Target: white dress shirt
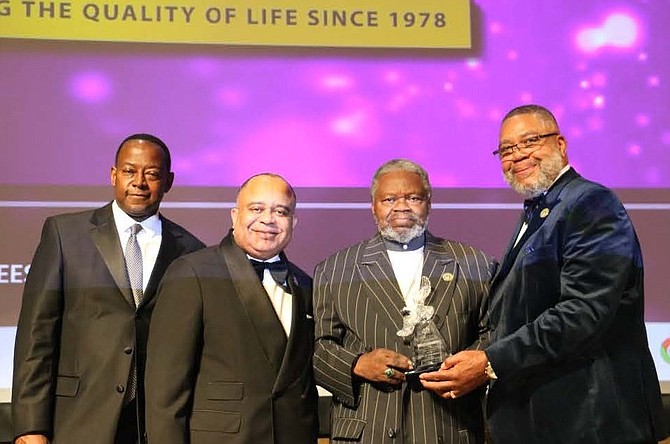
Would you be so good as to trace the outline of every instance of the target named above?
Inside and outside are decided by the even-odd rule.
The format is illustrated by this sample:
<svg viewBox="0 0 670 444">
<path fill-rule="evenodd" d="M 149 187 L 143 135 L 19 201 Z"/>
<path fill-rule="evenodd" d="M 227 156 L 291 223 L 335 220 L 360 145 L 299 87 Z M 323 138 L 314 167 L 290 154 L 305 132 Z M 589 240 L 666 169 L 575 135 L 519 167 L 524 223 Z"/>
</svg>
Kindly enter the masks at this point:
<svg viewBox="0 0 670 444">
<path fill-rule="evenodd" d="M 112 204 L 112 209 L 115 223 L 122 249 L 125 256 L 125 247 L 130 237 L 130 230 L 132 226 L 138 223 L 142 226 L 142 230 L 137 233 L 137 240 L 142 253 L 143 276 L 143 290 L 146 290 L 147 285 L 150 278 L 160 249 L 162 238 L 162 224 L 159 215 L 155 214 L 140 222 L 133 219 L 119 207 L 115 199 Z"/>
</svg>

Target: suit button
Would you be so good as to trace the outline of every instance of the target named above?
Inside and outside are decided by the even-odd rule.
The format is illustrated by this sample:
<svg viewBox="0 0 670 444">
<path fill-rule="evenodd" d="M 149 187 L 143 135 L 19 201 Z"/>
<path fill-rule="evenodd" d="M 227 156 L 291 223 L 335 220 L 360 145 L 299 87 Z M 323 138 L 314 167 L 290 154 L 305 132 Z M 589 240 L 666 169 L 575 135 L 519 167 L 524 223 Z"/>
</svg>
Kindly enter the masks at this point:
<svg viewBox="0 0 670 444">
<path fill-rule="evenodd" d="M 123 393 L 125 391 L 125 387 L 122 385 L 120 384 L 116 386 L 116 391 L 119 393 Z"/>
<path fill-rule="evenodd" d="M 389 428 L 387 431 L 387 436 L 392 439 L 396 437 L 396 430 L 392 428 Z"/>
<path fill-rule="evenodd" d="M 132 354 L 133 350 L 133 348 L 129 346 L 128 346 L 124 348 L 124 353 L 128 355 Z"/>
</svg>

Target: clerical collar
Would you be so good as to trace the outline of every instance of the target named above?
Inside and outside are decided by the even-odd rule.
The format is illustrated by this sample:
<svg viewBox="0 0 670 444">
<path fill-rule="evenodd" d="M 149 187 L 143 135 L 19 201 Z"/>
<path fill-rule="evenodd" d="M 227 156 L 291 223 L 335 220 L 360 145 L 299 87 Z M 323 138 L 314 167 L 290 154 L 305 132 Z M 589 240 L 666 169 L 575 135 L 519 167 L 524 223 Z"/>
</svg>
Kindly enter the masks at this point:
<svg viewBox="0 0 670 444">
<path fill-rule="evenodd" d="M 421 235 L 414 238 L 407 243 L 401 243 L 386 239 L 383 239 L 387 250 L 392 251 L 397 251 L 401 252 L 406 251 L 414 251 L 424 247 L 425 243 L 425 233 Z"/>
</svg>

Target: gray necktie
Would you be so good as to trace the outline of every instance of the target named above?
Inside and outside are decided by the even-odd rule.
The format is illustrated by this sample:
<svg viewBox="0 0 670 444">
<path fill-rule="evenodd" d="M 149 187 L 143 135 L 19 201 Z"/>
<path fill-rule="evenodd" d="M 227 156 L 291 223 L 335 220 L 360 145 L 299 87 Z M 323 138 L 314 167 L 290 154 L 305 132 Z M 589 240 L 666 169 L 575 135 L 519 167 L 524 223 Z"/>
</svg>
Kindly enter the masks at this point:
<svg viewBox="0 0 670 444">
<path fill-rule="evenodd" d="M 126 263 L 128 275 L 130 282 L 136 308 L 140 305 L 143 295 L 143 272 L 142 253 L 137 238 L 137 233 L 142 230 L 142 226 L 140 224 L 136 224 L 131 227 L 131 233 L 126 245 L 125 254 Z"/>
<path fill-rule="evenodd" d="M 142 230 L 141 224 L 134 224 L 131 228 L 131 233 L 126 246 L 125 252 L 126 266 L 136 308 L 140 305 L 143 295 L 143 272 L 142 253 L 137 238 L 137 233 Z M 136 365 L 133 358 L 132 368 L 130 373 L 126 391 L 124 395 L 124 405 L 136 398 L 137 384 L 137 372 Z"/>
</svg>

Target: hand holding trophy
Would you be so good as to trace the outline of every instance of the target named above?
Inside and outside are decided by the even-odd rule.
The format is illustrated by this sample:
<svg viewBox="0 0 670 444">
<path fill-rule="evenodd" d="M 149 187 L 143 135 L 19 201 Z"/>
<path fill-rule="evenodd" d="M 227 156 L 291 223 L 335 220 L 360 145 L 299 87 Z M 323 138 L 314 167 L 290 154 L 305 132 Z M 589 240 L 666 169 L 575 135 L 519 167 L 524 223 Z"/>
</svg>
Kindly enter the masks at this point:
<svg viewBox="0 0 670 444">
<path fill-rule="evenodd" d="M 450 355 L 446 344 L 432 319 L 435 311 L 434 307 L 424 304 L 431 291 L 430 281 L 426 276 L 422 276 L 419 288 L 407 296 L 406 305 L 403 309 L 403 328 L 397 332 L 397 335 L 411 342 L 413 350 L 413 357 L 414 369 L 405 373 L 406 380 L 410 388 L 416 392 L 424 389 L 419 380 L 419 375 L 423 373 L 438 370 L 444 359 Z"/>
</svg>

